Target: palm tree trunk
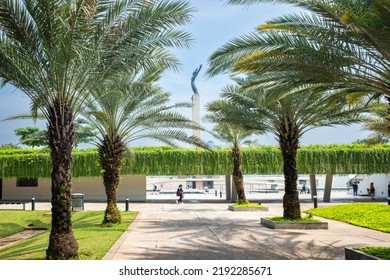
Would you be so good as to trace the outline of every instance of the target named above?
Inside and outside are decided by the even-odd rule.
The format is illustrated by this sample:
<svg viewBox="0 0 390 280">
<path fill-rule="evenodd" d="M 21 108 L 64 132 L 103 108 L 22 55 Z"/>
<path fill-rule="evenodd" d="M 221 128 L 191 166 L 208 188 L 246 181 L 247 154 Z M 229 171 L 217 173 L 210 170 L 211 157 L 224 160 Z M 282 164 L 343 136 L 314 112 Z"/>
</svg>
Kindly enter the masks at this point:
<svg viewBox="0 0 390 280">
<path fill-rule="evenodd" d="M 111 135 L 111 136 L 106 135 L 103 137 L 103 141 L 99 147 L 99 157 L 100 163 L 104 171 L 103 176 L 103 180 L 106 194 L 107 198 L 107 205 L 103 221 L 103 224 L 121 224 L 121 213 L 117 206 L 117 192 L 120 180 L 120 173 L 123 162 L 124 155 L 126 150 L 126 146 L 121 140 L 118 136 Z"/>
<path fill-rule="evenodd" d="M 52 227 L 50 235 L 48 248 L 46 251 L 46 259 L 57 260 L 78 259 L 78 244 L 73 234 L 71 216 L 71 187 L 72 181 L 71 176 L 72 154 L 72 150 L 74 139 L 73 112 L 66 102 L 61 102 L 56 100 L 50 111 L 50 122 L 48 126 L 48 141 L 51 152 L 51 158 L 53 166 L 51 175 L 52 183 L 51 188 L 52 196 L 51 200 L 52 208 Z"/>
<path fill-rule="evenodd" d="M 386 94 L 385 98 L 387 102 L 387 114 L 385 118 L 387 122 L 386 125 L 388 130 L 389 128 L 390 130 L 390 96 L 387 96 Z"/>
<path fill-rule="evenodd" d="M 238 199 L 238 203 L 246 203 L 247 201 L 245 194 L 244 186 L 243 181 L 243 175 L 240 166 L 240 151 L 238 147 L 234 147 L 232 151 L 233 163 L 233 179 Z"/>
<path fill-rule="evenodd" d="M 297 219 L 301 217 L 300 205 L 298 193 L 297 188 L 297 178 L 296 157 L 299 146 L 298 132 L 296 126 L 292 120 L 288 119 L 281 122 L 281 133 L 279 137 L 279 144 L 282 152 L 283 162 L 283 167 L 285 182 L 285 193 L 283 197 L 283 218 Z"/>
</svg>

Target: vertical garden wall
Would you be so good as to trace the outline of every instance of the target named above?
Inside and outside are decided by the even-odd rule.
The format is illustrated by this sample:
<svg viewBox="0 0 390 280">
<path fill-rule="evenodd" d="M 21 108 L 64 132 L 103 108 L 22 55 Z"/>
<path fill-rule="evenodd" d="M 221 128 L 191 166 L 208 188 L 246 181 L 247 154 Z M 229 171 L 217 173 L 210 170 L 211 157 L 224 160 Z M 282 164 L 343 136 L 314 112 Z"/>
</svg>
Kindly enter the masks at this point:
<svg viewBox="0 0 390 280">
<path fill-rule="evenodd" d="M 141 175 L 223 175 L 232 173 L 232 162 L 229 149 L 218 149 L 214 151 L 209 151 L 198 149 L 191 149 L 164 147 L 140 147 L 132 149 L 128 154 L 123 167 L 122 174 Z M 300 147 L 297 158 L 298 172 L 302 174 L 361 174 L 390 173 L 390 145 L 377 145 L 373 146 L 361 145 L 316 145 Z M 50 157 L 48 152 L 40 150 L 22 149 L 24 150 L 0 150 L 0 178 L 16 177 L 29 178 L 41 178 L 50 177 L 51 167 Z M 242 149 L 242 167 L 244 174 L 282 174 L 282 158 L 279 148 L 272 146 L 262 146 Z M 98 155 L 96 149 L 88 149 L 73 152 L 74 158 L 72 170 L 74 177 L 92 177 L 101 176 L 102 171 L 98 163 Z"/>
</svg>

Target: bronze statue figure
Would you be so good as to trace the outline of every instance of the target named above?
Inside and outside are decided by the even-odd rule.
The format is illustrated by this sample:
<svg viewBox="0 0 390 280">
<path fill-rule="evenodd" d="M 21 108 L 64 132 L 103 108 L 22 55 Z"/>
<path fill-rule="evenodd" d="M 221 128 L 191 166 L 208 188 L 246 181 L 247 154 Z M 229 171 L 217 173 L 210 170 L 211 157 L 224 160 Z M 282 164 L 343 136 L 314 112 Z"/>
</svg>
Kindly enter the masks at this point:
<svg viewBox="0 0 390 280">
<path fill-rule="evenodd" d="M 192 89 L 195 94 L 198 94 L 198 91 L 195 85 L 195 83 L 194 83 L 196 78 L 202 67 L 202 63 L 199 67 L 200 68 L 195 69 L 195 70 L 192 75 L 191 81 L 191 85 Z"/>
</svg>

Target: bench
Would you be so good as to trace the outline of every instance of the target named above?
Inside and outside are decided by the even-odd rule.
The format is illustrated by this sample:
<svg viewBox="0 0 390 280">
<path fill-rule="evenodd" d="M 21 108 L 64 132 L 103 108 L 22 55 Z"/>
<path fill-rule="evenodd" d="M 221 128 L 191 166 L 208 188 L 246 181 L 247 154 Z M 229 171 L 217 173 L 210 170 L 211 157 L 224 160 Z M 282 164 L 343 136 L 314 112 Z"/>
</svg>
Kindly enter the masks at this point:
<svg viewBox="0 0 390 280">
<path fill-rule="evenodd" d="M 21 205 L 23 206 L 23 210 L 26 210 L 26 203 L 30 202 L 29 201 L 17 200 L 0 200 L 0 206 L 1 204 L 8 205 Z"/>
</svg>

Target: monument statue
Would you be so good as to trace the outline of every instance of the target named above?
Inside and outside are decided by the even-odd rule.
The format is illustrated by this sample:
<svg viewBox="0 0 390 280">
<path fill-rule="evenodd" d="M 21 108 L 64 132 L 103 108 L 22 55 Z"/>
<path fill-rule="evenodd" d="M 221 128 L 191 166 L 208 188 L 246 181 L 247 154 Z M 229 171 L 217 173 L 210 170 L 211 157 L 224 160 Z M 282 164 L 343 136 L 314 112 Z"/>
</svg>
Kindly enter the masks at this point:
<svg viewBox="0 0 390 280">
<path fill-rule="evenodd" d="M 197 69 L 196 68 L 192 75 L 191 81 L 191 85 L 192 89 L 195 94 L 198 94 L 198 91 L 195 85 L 195 80 L 202 67 L 202 63 Z"/>
</svg>

